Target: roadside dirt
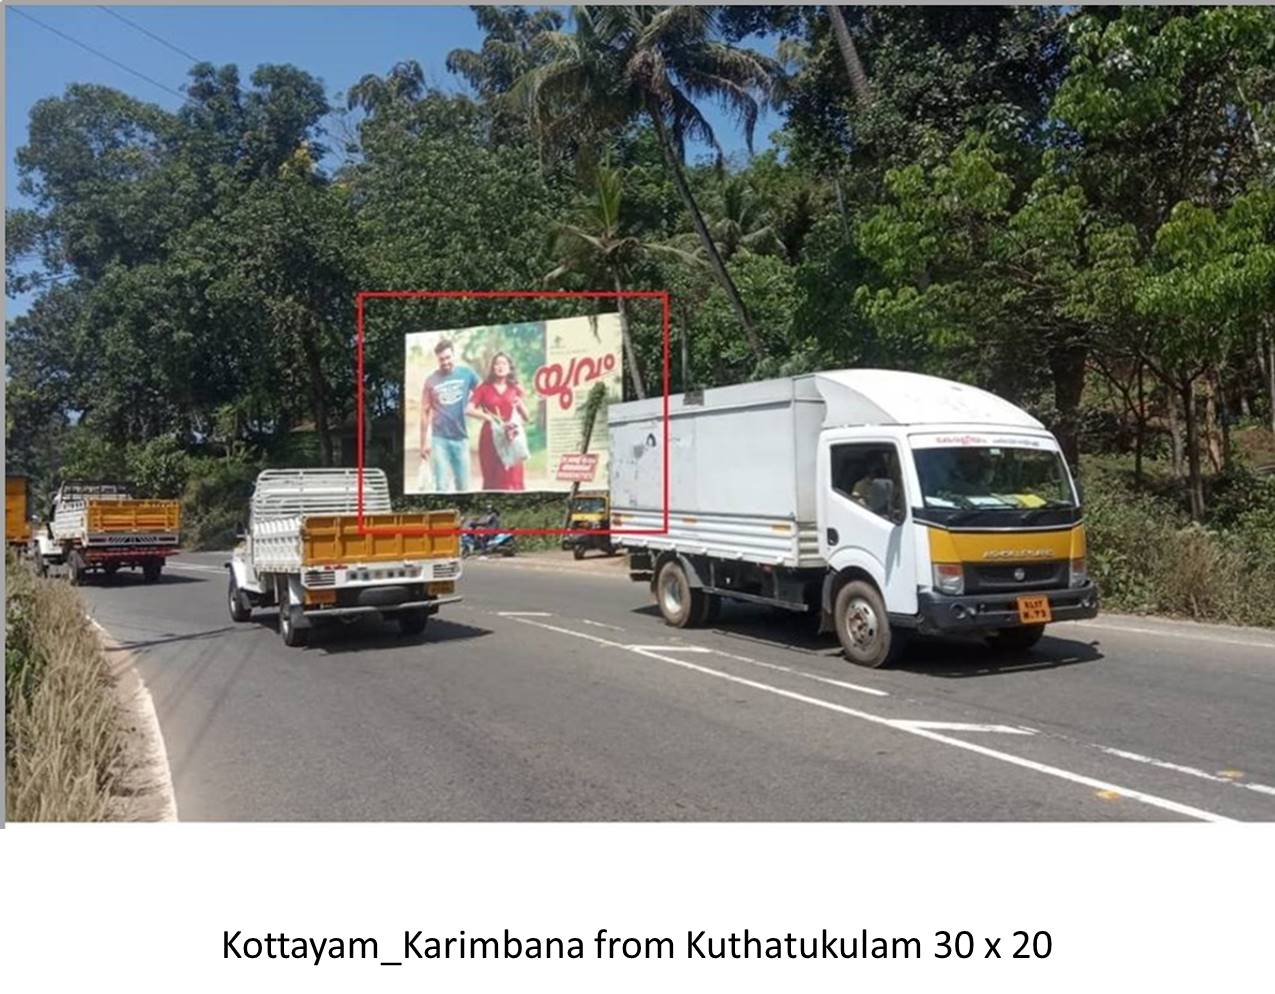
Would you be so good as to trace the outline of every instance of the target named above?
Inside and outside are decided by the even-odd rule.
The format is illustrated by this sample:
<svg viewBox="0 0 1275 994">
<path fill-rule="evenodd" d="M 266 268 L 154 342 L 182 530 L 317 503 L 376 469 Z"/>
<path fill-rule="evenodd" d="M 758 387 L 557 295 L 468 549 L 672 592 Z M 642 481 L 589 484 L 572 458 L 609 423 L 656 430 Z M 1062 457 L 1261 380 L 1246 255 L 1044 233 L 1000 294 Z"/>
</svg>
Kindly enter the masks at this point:
<svg viewBox="0 0 1275 994">
<path fill-rule="evenodd" d="M 177 821 L 176 803 L 166 751 L 150 695 L 133 662 L 132 655 L 118 645 L 99 627 L 98 634 L 108 660 L 120 716 L 120 725 L 124 733 L 123 772 L 116 788 L 111 820 L 139 822 Z"/>
</svg>

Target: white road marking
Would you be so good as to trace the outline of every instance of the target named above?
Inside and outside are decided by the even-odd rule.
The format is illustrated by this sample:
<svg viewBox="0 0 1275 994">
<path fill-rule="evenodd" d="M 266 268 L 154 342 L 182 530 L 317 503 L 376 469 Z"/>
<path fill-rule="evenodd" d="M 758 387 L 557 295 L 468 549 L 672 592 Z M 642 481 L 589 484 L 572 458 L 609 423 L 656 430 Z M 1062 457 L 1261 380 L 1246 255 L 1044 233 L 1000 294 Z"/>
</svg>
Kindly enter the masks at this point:
<svg viewBox="0 0 1275 994">
<path fill-rule="evenodd" d="M 1184 639 L 1216 644 L 1221 644 L 1270 649 L 1275 654 L 1275 642 L 1267 642 L 1232 638 L 1180 631 L 1108 624 L 1086 621 L 1071 622 L 1080 627 L 1100 629 L 1114 632 L 1149 635 L 1173 639 Z"/>
<path fill-rule="evenodd" d="M 1207 771 L 1111 747 L 1097 746 L 1099 750 L 1110 755 L 1211 781 L 1249 789 L 1259 793 L 1275 796 L 1275 788 L 1264 784 L 1244 782 L 1236 779 L 1211 773 Z"/>
<path fill-rule="evenodd" d="M 615 631 L 626 631 L 621 627 L 617 626 L 585 619 L 577 619 L 580 623 L 599 628 Z"/>
<path fill-rule="evenodd" d="M 723 657 L 764 668 L 787 673 L 814 681 L 875 696 L 885 697 L 890 696 L 888 692 L 879 689 L 806 672 L 795 668 L 742 656 L 717 649 L 712 649 L 714 653 Z"/>
<path fill-rule="evenodd" d="M 911 726 L 905 721 L 885 717 L 742 677 L 658 652 L 634 647 L 596 636 L 524 618 L 516 619 L 525 624 L 640 655 L 658 661 L 823 709 L 828 710 L 969 751 L 1013 765 L 1098 790 L 1104 790 L 1163 810 L 1209 822 L 1233 822 L 1230 818 L 1177 802 L 972 743 L 953 738 L 926 728 Z"/>
<path fill-rule="evenodd" d="M 225 574 L 227 571 L 225 567 L 216 567 L 198 564 L 194 564 L 169 560 L 167 563 L 167 568 L 191 571 Z"/>
<path fill-rule="evenodd" d="M 146 741 L 151 747 L 148 758 L 151 775 L 160 780 L 160 792 L 163 798 L 163 807 L 158 820 L 166 822 L 178 822 L 177 803 L 164 739 L 151 693 L 139 670 L 133 667 L 135 677 L 137 681 L 137 702 L 141 718 L 149 727 Z M 86 615 L 87 620 L 106 638 L 118 645 L 119 641 L 93 617 Z"/>
<path fill-rule="evenodd" d="M 939 731 L 950 731 L 1026 735 L 1034 735 L 1036 730 L 1025 727 L 996 724 L 988 724 L 932 721 L 896 720 L 899 726 L 911 729 L 919 729 Z"/>
<path fill-rule="evenodd" d="M 668 651 L 683 652 L 699 654 L 708 654 L 714 651 L 707 648 L 697 646 L 664 644 L 657 645 L 629 645 L 624 647 L 632 651 L 650 650 L 653 651 Z"/>
<path fill-rule="evenodd" d="M 517 618 L 524 617 L 551 617 L 553 613 L 549 612 L 523 611 L 507 611 L 503 612 L 498 612 L 498 616 L 505 617 Z"/>
</svg>

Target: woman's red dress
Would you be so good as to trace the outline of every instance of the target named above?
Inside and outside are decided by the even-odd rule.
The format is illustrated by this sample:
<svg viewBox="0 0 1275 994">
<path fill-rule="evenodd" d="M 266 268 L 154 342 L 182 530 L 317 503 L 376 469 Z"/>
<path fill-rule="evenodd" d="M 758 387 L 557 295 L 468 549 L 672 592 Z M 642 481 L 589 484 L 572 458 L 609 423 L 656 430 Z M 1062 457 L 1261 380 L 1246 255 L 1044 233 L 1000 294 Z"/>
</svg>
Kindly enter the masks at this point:
<svg viewBox="0 0 1275 994">
<path fill-rule="evenodd" d="M 522 462 L 517 462 L 507 469 L 501 461 L 492 438 L 493 424 L 484 421 L 479 438 L 479 458 L 484 490 L 524 490 L 524 468 Z M 506 386 L 502 393 L 493 383 L 484 382 L 475 388 L 470 400 L 481 409 L 508 421 L 513 417 L 515 404 L 524 397 L 519 386 Z"/>
</svg>

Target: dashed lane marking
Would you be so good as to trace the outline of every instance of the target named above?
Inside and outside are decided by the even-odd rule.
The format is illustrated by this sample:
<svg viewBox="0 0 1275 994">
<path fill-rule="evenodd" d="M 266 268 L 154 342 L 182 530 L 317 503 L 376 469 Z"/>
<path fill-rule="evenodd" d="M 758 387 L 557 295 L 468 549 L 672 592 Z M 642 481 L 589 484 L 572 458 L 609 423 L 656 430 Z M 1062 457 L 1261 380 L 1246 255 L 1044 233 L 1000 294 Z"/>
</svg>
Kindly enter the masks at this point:
<svg viewBox="0 0 1275 994">
<path fill-rule="evenodd" d="M 1011 754 L 976 743 L 967 742 L 905 720 L 888 718 L 715 669 L 666 654 L 666 650 L 641 649 L 598 636 L 534 620 L 525 616 L 514 619 L 521 623 L 638 655 L 729 682 L 917 736 L 1049 776 L 1088 787 L 1096 791 L 1108 791 L 1143 804 L 1190 818 L 1211 822 L 1234 822 L 1231 818 L 1168 799 Z"/>
<path fill-rule="evenodd" d="M 1270 796 L 1275 796 L 1275 788 L 1261 783 L 1243 782 L 1239 779 L 1243 774 L 1238 771 L 1228 770 L 1215 774 L 1197 768 L 1158 759 L 1129 751 L 1103 746 L 1096 746 L 1099 750 L 1107 754 L 1132 761 L 1176 772 L 1217 783 L 1243 788 Z"/>
</svg>

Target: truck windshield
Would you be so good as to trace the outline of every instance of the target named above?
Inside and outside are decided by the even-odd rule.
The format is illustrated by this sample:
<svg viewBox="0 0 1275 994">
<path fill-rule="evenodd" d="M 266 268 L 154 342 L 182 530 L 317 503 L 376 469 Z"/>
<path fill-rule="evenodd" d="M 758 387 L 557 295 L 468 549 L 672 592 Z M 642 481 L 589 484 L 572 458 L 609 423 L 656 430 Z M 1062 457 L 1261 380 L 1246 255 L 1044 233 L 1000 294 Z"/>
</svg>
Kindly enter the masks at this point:
<svg viewBox="0 0 1275 994">
<path fill-rule="evenodd" d="M 927 508 L 960 509 L 1001 509 L 1074 508 L 1076 503 L 1061 455 L 1056 451 L 1010 447 L 961 446 L 915 449 L 914 454 L 924 503 Z"/>
</svg>

